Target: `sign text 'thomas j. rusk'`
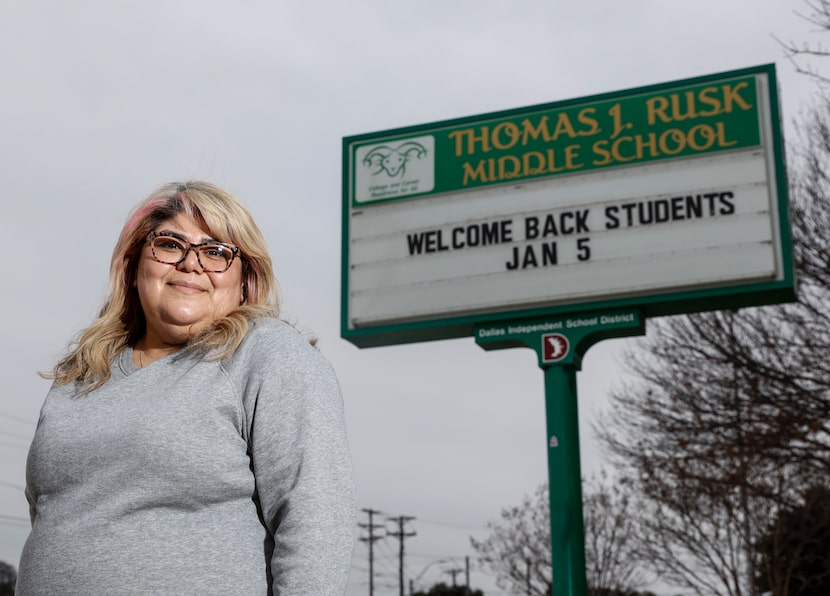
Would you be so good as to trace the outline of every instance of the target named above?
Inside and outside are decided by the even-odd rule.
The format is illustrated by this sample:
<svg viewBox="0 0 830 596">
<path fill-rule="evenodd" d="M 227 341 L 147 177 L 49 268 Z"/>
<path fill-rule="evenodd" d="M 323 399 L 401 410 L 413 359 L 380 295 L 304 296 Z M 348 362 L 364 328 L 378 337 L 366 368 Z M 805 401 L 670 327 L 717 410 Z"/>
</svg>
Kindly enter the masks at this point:
<svg viewBox="0 0 830 596">
<path fill-rule="evenodd" d="M 435 194 L 622 165 L 753 147 L 761 144 L 756 83 L 754 77 L 740 77 L 729 80 L 667 89 L 663 91 L 599 101 L 530 110 L 518 115 L 482 120 L 431 129 L 423 128 L 416 133 L 368 141 L 354 146 L 353 205 Z"/>
</svg>

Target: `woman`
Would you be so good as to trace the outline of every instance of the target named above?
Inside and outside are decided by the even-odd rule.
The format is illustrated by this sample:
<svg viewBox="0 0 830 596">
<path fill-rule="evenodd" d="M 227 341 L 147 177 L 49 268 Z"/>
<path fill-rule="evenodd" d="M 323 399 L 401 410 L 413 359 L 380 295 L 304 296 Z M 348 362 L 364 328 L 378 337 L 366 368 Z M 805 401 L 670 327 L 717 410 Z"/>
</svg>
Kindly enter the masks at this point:
<svg viewBox="0 0 830 596">
<path fill-rule="evenodd" d="M 245 207 L 230 194 L 204 181 L 165 185 L 137 207 L 124 226 L 111 260 L 109 297 L 97 319 L 53 371 L 54 384 L 46 398 L 28 458 L 27 491 L 33 524 L 19 567 L 17 595 L 219 594 L 342 595 L 350 568 L 355 512 L 354 491 L 339 388 L 329 364 L 297 331 L 277 319 L 276 284 L 264 238 Z"/>
</svg>

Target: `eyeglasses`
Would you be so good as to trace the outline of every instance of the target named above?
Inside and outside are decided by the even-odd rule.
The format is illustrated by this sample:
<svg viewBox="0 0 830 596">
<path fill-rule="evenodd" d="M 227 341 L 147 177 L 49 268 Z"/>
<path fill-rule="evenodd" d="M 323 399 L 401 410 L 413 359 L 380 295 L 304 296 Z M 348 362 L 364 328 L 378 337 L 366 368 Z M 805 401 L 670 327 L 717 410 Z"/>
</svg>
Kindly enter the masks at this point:
<svg viewBox="0 0 830 596">
<path fill-rule="evenodd" d="M 185 260 L 189 251 L 194 250 L 200 267 L 207 272 L 221 273 L 229 269 L 234 259 L 239 253 L 239 248 L 226 244 L 214 241 L 197 244 L 189 243 L 173 236 L 165 235 L 159 235 L 152 230 L 146 239 L 150 242 L 153 258 L 159 262 L 176 266 Z"/>
</svg>

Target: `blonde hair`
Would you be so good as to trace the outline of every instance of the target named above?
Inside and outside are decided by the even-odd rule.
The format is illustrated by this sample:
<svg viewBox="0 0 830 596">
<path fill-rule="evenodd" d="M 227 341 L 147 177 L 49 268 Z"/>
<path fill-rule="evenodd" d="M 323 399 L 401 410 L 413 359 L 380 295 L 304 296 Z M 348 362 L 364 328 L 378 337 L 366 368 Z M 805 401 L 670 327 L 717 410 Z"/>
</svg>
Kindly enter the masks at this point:
<svg viewBox="0 0 830 596">
<path fill-rule="evenodd" d="M 127 219 L 113 252 L 109 275 L 107 297 L 97 320 L 79 334 L 76 344 L 45 378 L 53 378 L 58 386 L 76 381 L 84 394 L 105 383 L 111 376 L 110 361 L 145 335 L 146 322 L 134 282 L 136 278 L 138 259 L 148 234 L 163 222 L 179 214 L 183 214 L 195 220 L 215 239 L 239 247 L 242 266 L 242 305 L 189 339 L 186 347 L 210 359 L 221 359 L 232 355 L 245 337 L 251 321 L 263 317 L 276 317 L 279 313 L 277 285 L 265 239 L 249 212 L 237 198 L 217 186 L 201 181 L 191 181 L 184 183 L 173 182 L 160 187 L 134 209 Z"/>
</svg>

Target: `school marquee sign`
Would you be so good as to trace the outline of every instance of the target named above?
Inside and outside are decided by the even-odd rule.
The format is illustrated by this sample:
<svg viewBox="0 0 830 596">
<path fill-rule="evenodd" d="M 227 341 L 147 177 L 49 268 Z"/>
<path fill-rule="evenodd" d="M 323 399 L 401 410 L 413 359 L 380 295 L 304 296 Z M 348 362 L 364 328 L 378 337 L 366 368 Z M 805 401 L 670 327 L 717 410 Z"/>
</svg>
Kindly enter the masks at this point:
<svg viewBox="0 0 830 596">
<path fill-rule="evenodd" d="M 765 66 L 580 99 L 344 138 L 343 143 L 343 261 L 341 334 L 359 347 L 472 335 L 477 324 L 579 311 L 637 306 L 646 316 L 792 300 L 794 283 L 790 254 L 785 177 L 774 66 Z"/>
</svg>

